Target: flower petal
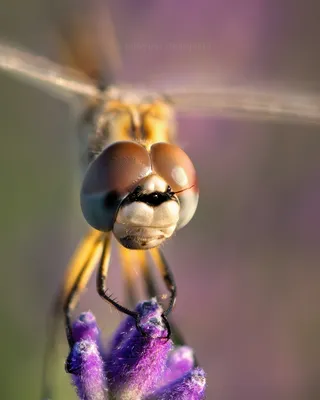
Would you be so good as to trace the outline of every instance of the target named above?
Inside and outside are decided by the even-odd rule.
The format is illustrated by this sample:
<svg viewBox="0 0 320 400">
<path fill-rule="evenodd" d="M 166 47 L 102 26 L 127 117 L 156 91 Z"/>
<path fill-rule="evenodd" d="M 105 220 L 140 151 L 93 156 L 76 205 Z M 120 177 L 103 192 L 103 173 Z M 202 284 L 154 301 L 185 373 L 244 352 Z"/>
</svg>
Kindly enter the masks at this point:
<svg viewBox="0 0 320 400">
<path fill-rule="evenodd" d="M 136 329 L 136 323 L 134 317 L 128 316 L 121 322 L 118 328 L 113 336 L 112 340 L 110 344 L 108 353 L 106 354 L 106 358 L 119 346 L 120 346 L 123 340 L 126 340 L 129 332 Z M 154 317 L 159 318 L 161 317 L 162 309 L 157 302 L 156 298 L 152 298 L 150 301 L 140 302 L 137 306 L 135 310 L 140 315 L 141 323 L 145 322 L 149 319 Z"/>
<path fill-rule="evenodd" d="M 106 372 L 109 390 L 115 398 L 130 400 L 136 400 L 142 397 L 142 396 L 155 390 L 158 382 L 165 370 L 168 354 L 172 347 L 172 342 L 166 338 L 167 332 L 161 317 L 162 309 L 157 303 L 148 301 L 139 305 L 139 312 L 141 317 L 140 326 L 145 335 L 144 337 L 135 327 L 129 331 L 126 335 L 122 334 L 122 339 L 109 355 L 106 360 Z"/>
<path fill-rule="evenodd" d="M 105 400 L 106 386 L 106 382 L 104 374 L 104 363 L 99 351 L 98 340 L 99 342 L 99 331 L 94 316 L 90 313 L 83 313 L 73 325 L 73 336 L 76 341 L 72 349 L 71 350 L 66 363 L 66 368 L 72 375 L 73 382 L 76 388 L 78 396 L 82 400 Z"/>
<path fill-rule="evenodd" d="M 167 367 L 162 380 L 165 385 L 169 383 L 180 378 L 193 369 L 194 365 L 194 354 L 192 349 L 188 346 L 181 346 L 174 349 L 169 355 L 167 362 Z"/>
<path fill-rule="evenodd" d="M 99 329 L 97 325 L 96 320 L 93 314 L 89 311 L 81 314 L 77 320 L 73 324 L 72 331 L 72 335 L 75 342 L 85 339 L 90 339 L 94 341 L 98 341 L 100 333 Z"/>
<path fill-rule="evenodd" d="M 204 371 L 200 368 L 196 368 L 181 378 L 158 390 L 154 393 L 144 398 L 144 400 L 203 400 L 205 393 L 205 386 L 206 382 L 205 375 Z"/>
</svg>

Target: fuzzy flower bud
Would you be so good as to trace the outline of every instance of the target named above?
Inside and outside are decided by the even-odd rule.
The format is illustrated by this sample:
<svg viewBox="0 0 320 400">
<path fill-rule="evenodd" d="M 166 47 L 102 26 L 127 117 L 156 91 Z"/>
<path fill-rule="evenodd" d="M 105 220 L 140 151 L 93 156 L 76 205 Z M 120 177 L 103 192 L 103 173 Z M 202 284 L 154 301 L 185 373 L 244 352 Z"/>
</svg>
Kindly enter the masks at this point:
<svg viewBox="0 0 320 400">
<path fill-rule="evenodd" d="M 127 317 L 120 325 L 114 335 L 106 352 L 101 349 L 99 330 L 92 312 L 83 313 L 73 325 L 72 333 L 75 343 L 66 361 L 66 370 L 72 374 L 72 379 L 80 400 L 199 400 L 204 398 L 205 386 L 205 372 L 200 368 L 194 368 L 194 359 L 192 350 L 188 346 L 174 347 L 171 340 L 167 338 L 167 330 L 162 318 L 162 309 L 155 299 L 138 304 L 136 309 L 140 317 L 139 325 L 141 332 L 136 328 L 135 320 L 131 317 Z"/>
</svg>

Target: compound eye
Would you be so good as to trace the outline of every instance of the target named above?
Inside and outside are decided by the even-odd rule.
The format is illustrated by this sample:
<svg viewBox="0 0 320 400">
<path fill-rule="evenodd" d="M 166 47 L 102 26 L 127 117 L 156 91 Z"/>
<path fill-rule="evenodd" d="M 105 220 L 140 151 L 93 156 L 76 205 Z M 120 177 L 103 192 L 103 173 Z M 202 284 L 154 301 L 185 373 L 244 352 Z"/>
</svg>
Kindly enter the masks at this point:
<svg viewBox="0 0 320 400">
<path fill-rule="evenodd" d="M 151 173 L 151 164 L 148 152 L 144 147 L 137 143 L 126 141 L 117 142 L 107 147 L 90 165 L 83 182 L 81 193 L 81 206 L 84 217 L 91 226 L 100 231 L 108 231 L 112 230 L 117 211 L 121 202 L 138 184 L 141 180 Z"/>
<path fill-rule="evenodd" d="M 189 188 L 196 186 L 196 172 L 192 162 L 186 153 L 176 145 L 165 143 L 156 143 L 151 148 L 151 153 L 152 169 L 165 180 L 174 192 L 182 191 Z"/>
<path fill-rule="evenodd" d="M 177 225 L 177 229 L 180 229 L 186 225 L 187 225 L 194 215 L 197 208 L 199 196 L 199 192 L 197 187 L 193 187 L 191 188 L 186 190 L 182 192 L 177 194 L 178 200 L 179 198 L 180 207 L 179 220 Z"/>
<path fill-rule="evenodd" d="M 166 181 L 179 200 L 180 206 L 179 221 L 176 228 L 179 229 L 186 225 L 192 218 L 197 208 L 199 193 L 197 182 L 196 172 L 192 162 L 185 152 L 181 149 L 178 146 L 166 143 L 156 143 L 151 148 L 152 169 Z"/>
</svg>

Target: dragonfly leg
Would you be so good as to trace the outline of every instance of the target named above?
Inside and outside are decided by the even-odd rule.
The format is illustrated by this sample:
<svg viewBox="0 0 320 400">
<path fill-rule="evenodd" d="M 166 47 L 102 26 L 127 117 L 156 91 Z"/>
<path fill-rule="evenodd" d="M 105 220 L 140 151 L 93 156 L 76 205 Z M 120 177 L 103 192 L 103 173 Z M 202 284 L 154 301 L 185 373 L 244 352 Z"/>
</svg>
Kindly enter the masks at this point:
<svg viewBox="0 0 320 400">
<path fill-rule="evenodd" d="M 155 282 L 152 273 L 150 264 L 145 256 L 143 263 L 141 261 L 142 271 L 146 287 L 146 291 L 149 297 L 155 297 L 157 291 Z M 167 318 L 168 314 L 164 316 L 164 320 L 167 325 L 168 332 L 168 336 L 170 336 L 173 341 L 175 345 L 185 345 L 186 342 L 182 334 L 175 323 L 170 319 L 169 322 Z M 159 270 L 163 273 L 169 270 L 171 279 L 173 276 L 171 270 L 164 256 L 157 247 L 156 249 L 153 249 L 153 260 Z M 171 283 L 172 286 L 176 286 L 175 285 L 174 279 Z M 164 262 L 164 265 L 158 264 Z M 176 297 L 176 289 L 174 293 Z M 175 298 L 173 302 L 174 305 Z"/>
<path fill-rule="evenodd" d="M 136 287 L 137 282 L 136 281 L 136 272 L 135 267 L 139 267 L 139 263 L 138 254 L 141 251 L 135 250 L 131 250 L 119 245 L 119 255 L 122 268 L 122 274 L 124 283 L 125 291 L 125 296 L 126 302 L 132 309 L 136 306 L 138 299 Z"/>
<path fill-rule="evenodd" d="M 127 295 L 129 299 L 134 297 L 135 289 L 135 282 L 133 274 L 134 271 L 133 266 L 133 260 L 136 261 L 142 274 L 143 281 L 145 285 L 145 290 L 148 298 L 152 298 L 157 296 L 157 285 L 153 276 L 151 263 L 148 257 L 147 251 L 141 250 L 130 250 L 126 249 L 121 246 L 120 249 L 120 255 L 122 260 L 123 272 Z M 153 256 L 152 258 L 156 266 L 160 271 L 163 277 L 169 270 L 170 285 L 175 286 L 173 275 L 168 264 L 165 260 L 159 249 L 153 249 Z M 177 326 L 171 320 L 169 324 L 167 317 L 168 313 L 163 315 L 163 319 L 168 331 L 168 337 L 171 337 L 176 345 L 184 345 L 185 341 Z M 173 294 L 176 295 L 176 289 Z M 171 300 L 173 304 L 175 299 Z M 168 287 L 167 282 L 166 285 Z"/>
<path fill-rule="evenodd" d="M 136 320 L 137 326 L 140 331 L 138 324 L 139 316 L 138 312 L 132 311 L 118 303 L 112 296 L 107 294 L 108 290 L 106 283 L 106 279 L 107 277 L 110 257 L 111 251 L 111 246 L 110 235 L 106 235 L 105 240 L 104 238 L 102 253 L 100 259 L 98 268 L 97 281 L 97 291 L 100 296 L 101 297 L 108 302 L 113 306 L 119 311 L 132 317 Z"/>
<path fill-rule="evenodd" d="M 150 249 L 150 253 L 153 260 L 156 266 L 159 270 L 161 274 L 165 284 L 167 288 L 170 293 L 170 297 L 169 304 L 167 308 L 163 313 L 164 317 L 167 317 L 171 312 L 174 306 L 176 300 L 177 294 L 177 289 L 173 274 L 169 265 L 165 259 L 164 255 L 162 253 L 159 248 Z"/>
<path fill-rule="evenodd" d="M 138 253 L 140 270 L 142 271 L 143 281 L 144 281 L 145 289 L 148 298 L 152 298 L 157 296 L 157 286 L 155 282 L 155 280 L 152 273 L 152 268 L 151 263 L 147 256 L 147 252 L 145 251 L 139 251 Z"/>
<path fill-rule="evenodd" d="M 73 284 L 67 286 L 64 290 L 64 294 L 62 302 L 62 308 L 64 313 L 66 334 L 70 348 L 72 347 L 74 343 L 72 335 L 71 322 L 71 314 L 78 304 L 80 295 L 86 287 L 89 280 L 96 266 L 100 256 L 102 249 L 102 238 L 101 232 L 96 241 L 91 244 L 91 248 L 87 258 L 83 264 L 78 264 L 83 266 L 79 269 L 75 263 L 73 268 L 77 269 L 76 273 L 72 275 Z"/>
<path fill-rule="evenodd" d="M 63 285 L 53 304 L 51 311 L 48 316 L 47 329 L 47 340 L 45 349 L 43 373 L 41 391 L 41 399 L 47 399 L 51 398 L 53 377 L 51 371 L 53 370 L 54 358 L 57 342 L 57 337 L 59 329 L 59 324 L 61 316 L 61 312 L 64 311 L 65 315 L 66 332 L 69 346 L 73 343 L 71 331 L 71 312 L 77 304 L 80 294 L 85 287 L 92 273 L 95 266 L 98 246 L 102 236 L 101 232 L 92 229 L 87 236 L 83 239 L 68 266 Z"/>
<path fill-rule="evenodd" d="M 182 334 L 175 323 L 171 319 L 169 323 L 167 318 L 174 305 L 176 297 L 176 287 L 173 277 L 173 274 L 164 256 L 161 252 L 159 248 L 154 249 L 150 250 L 154 263 L 161 273 L 167 286 L 174 287 L 175 289 L 170 291 L 173 297 L 170 301 L 171 307 L 170 306 L 164 314 L 164 320 L 167 324 L 168 332 L 168 337 L 170 334 L 173 341 L 175 345 L 185 345 L 186 342 Z M 144 277 L 146 284 L 146 289 L 149 296 L 155 296 L 156 288 L 153 277 L 151 273 L 150 263 L 142 269 Z M 168 278 L 164 277 L 169 274 Z"/>
</svg>

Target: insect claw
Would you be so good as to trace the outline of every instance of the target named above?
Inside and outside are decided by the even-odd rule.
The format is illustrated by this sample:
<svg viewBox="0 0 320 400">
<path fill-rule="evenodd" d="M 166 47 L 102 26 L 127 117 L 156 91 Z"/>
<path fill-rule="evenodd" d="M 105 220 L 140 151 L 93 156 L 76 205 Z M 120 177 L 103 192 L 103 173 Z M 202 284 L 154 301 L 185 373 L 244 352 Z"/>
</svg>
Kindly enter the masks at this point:
<svg viewBox="0 0 320 400">
<path fill-rule="evenodd" d="M 135 319 L 136 325 L 136 327 L 138 331 L 143 337 L 146 337 L 147 335 L 146 333 L 142 328 L 140 324 L 141 320 L 140 315 L 137 315 Z"/>
<path fill-rule="evenodd" d="M 170 340 L 171 334 L 171 328 L 168 320 L 165 314 L 163 313 L 161 316 L 165 326 L 167 330 L 167 337 L 166 335 L 165 339 Z"/>
</svg>

